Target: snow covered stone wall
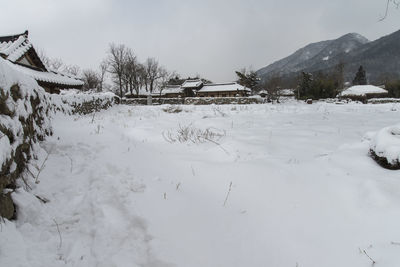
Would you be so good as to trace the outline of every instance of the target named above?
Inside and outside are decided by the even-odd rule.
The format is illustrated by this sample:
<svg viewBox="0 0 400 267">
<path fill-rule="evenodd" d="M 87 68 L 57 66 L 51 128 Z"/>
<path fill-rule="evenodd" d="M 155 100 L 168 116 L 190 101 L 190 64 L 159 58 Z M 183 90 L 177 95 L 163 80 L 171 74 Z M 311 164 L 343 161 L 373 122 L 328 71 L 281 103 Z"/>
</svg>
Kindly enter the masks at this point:
<svg viewBox="0 0 400 267">
<path fill-rule="evenodd" d="M 202 105 L 214 104 L 218 105 L 231 104 L 261 104 L 266 102 L 266 99 L 259 97 L 194 97 L 192 98 L 185 98 L 185 104 Z"/>
<path fill-rule="evenodd" d="M 82 92 L 78 90 L 66 90 L 61 92 L 60 96 L 62 103 L 67 104 L 72 107 L 72 113 L 83 114 L 87 114 L 99 111 L 103 109 L 107 109 L 116 103 L 119 103 L 119 98 L 115 94 L 110 92 L 102 93 L 86 92 Z"/>
<path fill-rule="evenodd" d="M 42 140 L 47 136 L 52 134 L 52 130 L 50 122 L 50 113 L 52 109 L 51 98 L 37 83 L 34 79 L 17 72 L 9 67 L 4 59 L 0 58 L 0 169 L 0 217 L 10 219 L 14 217 L 15 210 L 13 202 L 11 198 L 11 192 L 16 188 L 16 179 L 21 176 L 26 168 L 28 162 L 35 157 L 34 152 L 38 145 L 38 142 Z"/>
<path fill-rule="evenodd" d="M 215 104 L 219 105 L 230 104 L 261 104 L 266 102 L 266 98 L 256 97 L 189 97 L 185 98 L 152 98 L 152 104 L 163 105 L 161 104 L 181 105 L 179 104 L 192 105 L 208 105 Z M 123 99 L 121 104 L 134 105 L 147 105 L 147 98 L 133 98 L 131 99 Z"/>
</svg>

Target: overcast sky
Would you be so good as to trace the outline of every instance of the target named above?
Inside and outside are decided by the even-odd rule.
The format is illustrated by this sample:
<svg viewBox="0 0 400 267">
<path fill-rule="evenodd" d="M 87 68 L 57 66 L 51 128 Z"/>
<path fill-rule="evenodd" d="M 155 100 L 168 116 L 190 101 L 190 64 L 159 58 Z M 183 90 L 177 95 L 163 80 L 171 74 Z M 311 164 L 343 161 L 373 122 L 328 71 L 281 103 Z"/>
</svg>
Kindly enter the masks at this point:
<svg viewBox="0 0 400 267">
<path fill-rule="evenodd" d="M 358 32 L 372 41 L 400 29 L 400 11 L 392 7 L 386 20 L 378 23 L 379 18 L 385 13 L 386 0 L 258 0 L 204 0 L 200 1 L 182 0 L 150 0 L 146 1 L 106 0 L 0 0 L 1 5 L 0 28 L 0 35 L 20 33 L 28 29 L 30 39 L 34 46 L 42 49 L 51 57 L 57 57 L 69 64 L 76 64 L 83 68 L 96 68 L 105 55 L 110 42 L 125 44 L 133 49 L 139 59 L 143 61 L 148 57 L 153 57 L 170 70 L 178 72 L 183 76 L 198 74 L 215 82 L 235 80 L 234 70 L 244 67 L 251 67 L 256 70 L 292 53 L 310 42 L 333 39 L 350 32 Z"/>
</svg>

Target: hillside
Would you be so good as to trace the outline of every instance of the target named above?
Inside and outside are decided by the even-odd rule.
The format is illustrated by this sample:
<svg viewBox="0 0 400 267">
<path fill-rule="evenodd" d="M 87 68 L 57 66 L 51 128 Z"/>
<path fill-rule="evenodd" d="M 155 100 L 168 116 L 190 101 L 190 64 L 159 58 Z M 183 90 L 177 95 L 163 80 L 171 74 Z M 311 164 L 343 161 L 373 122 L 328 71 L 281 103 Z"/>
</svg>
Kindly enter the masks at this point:
<svg viewBox="0 0 400 267">
<path fill-rule="evenodd" d="M 380 83 L 387 77 L 394 77 L 400 75 L 400 30 L 394 33 L 371 42 L 363 36 L 356 33 L 347 34 L 337 39 L 310 44 L 287 57 L 257 71 L 258 75 L 263 79 L 268 79 L 274 75 L 279 75 L 287 79 L 297 76 L 300 71 L 316 72 L 318 71 L 329 72 L 334 69 L 336 65 L 342 62 L 345 64 L 345 80 L 351 81 L 358 67 L 362 64 L 367 72 L 368 80 L 372 83 Z M 309 57 L 301 57 L 301 53 L 308 53 Z"/>
</svg>

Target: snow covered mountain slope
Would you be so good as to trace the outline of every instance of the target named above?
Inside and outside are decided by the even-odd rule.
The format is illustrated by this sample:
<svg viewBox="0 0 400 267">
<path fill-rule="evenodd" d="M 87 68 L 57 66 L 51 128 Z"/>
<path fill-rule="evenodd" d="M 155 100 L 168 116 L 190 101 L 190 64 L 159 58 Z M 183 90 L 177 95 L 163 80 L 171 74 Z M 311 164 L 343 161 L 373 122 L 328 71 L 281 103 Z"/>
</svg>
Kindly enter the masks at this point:
<svg viewBox="0 0 400 267">
<path fill-rule="evenodd" d="M 275 74 L 281 75 L 286 73 L 290 73 L 298 69 L 296 66 L 311 59 L 317 55 L 326 47 L 333 41 L 329 40 L 328 41 L 324 41 L 310 44 L 298 50 L 291 55 L 287 57 L 277 61 L 257 71 L 258 76 L 264 78 L 268 78 Z"/>
<path fill-rule="evenodd" d="M 293 80 L 301 71 L 314 72 L 322 71 L 325 72 L 332 72 L 339 63 L 344 63 L 344 74 L 346 81 L 352 81 L 357 70 L 361 64 L 366 70 L 368 79 L 370 83 L 378 84 L 389 78 L 397 79 L 400 74 L 400 30 L 374 41 L 370 42 L 364 37 L 355 33 L 345 35 L 335 40 L 327 41 L 309 45 L 290 56 L 274 63 L 257 71 L 258 75 L 263 79 L 268 79 L 274 75 L 278 74 L 286 80 Z M 304 57 L 298 56 L 303 53 L 310 53 L 313 57 Z M 308 52 L 308 47 L 314 47 L 319 43 L 318 49 L 314 49 Z"/>
<path fill-rule="evenodd" d="M 383 169 L 368 156 L 369 142 L 362 140 L 364 133 L 397 123 L 400 113 L 400 104 L 366 105 L 339 105 L 320 103 L 310 105 L 295 102 L 278 105 L 181 106 L 181 113 L 166 113 L 165 106 L 143 107 L 116 106 L 96 114 L 92 123 L 93 116 L 57 117 L 53 120 L 54 135 L 42 144 L 50 154 L 37 184 L 28 181 L 34 189 L 30 193 L 21 189 L 12 195 L 18 206 L 18 221 L 12 222 L 6 221 L 0 225 L 0 266 L 40 267 L 45 266 L 105 266 L 131 266 L 160 267 L 169 266 L 196 267 L 289 266 L 330 267 L 345 266 L 362 267 L 372 265 L 366 253 L 377 262 L 376 266 L 391 267 L 399 265 L 400 219 L 400 191 L 399 172 Z M 172 142 L 167 136 L 177 134 L 179 129 L 186 126 L 197 129 L 223 133 L 216 142 Z M 46 152 L 39 157 L 39 165 L 46 159 Z"/>
<path fill-rule="evenodd" d="M 323 65 L 330 65 L 328 61 L 342 53 L 348 53 L 357 49 L 363 45 L 369 42 L 366 38 L 356 33 L 350 33 L 336 39 L 310 44 L 298 50 L 291 55 L 257 71 L 258 75 L 264 79 L 268 79 L 273 75 L 277 75 L 283 76 L 291 73 L 295 73 L 320 64 Z"/>
</svg>

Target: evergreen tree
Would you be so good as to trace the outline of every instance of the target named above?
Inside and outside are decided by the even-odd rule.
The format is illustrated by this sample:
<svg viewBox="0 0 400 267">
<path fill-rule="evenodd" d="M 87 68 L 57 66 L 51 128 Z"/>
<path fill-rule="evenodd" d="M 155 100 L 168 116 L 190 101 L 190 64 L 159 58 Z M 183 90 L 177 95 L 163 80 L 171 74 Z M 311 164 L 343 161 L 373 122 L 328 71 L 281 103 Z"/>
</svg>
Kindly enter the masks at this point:
<svg viewBox="0 0 400 267">
<path fill-rule="evenodd" d="M 310 98 L 313 99 L 334 98 L 337 94 L 337 82 L 335 79 L 335 75 L 329 75 L 322 72 L 318 72 L 313 74 L 304 72 L 302 72 L 298 88 L 297 97 L 300 99 L 306 99 Z"/>
<path fill-rule="evenodd" d="M 334 74 L 335 84 L 336 90 L 337 88 L 340 92 L 344 87 L 344 69 L 345 65 L 341 60 L 335 67 Z"/>
<path fill-rule="evenodd" d="M 298 97 L 301 98 L 302 98 L 309 94 L 310 88 L 311 88 L 312 78 L 312 74 L 304 72 L 303 73 L 302 71 L 300 84 L 298 90 Z"/>
<path fill-rule="evenodd" d="M 257 74 L 253 71 L 247 72 L 245 69 L 241 71 L 235 71 L 235 72 L 238 77 L 238 78 L 237 82 L 241 85 L 246 87 L 252 90 L 254 90 L 259 82 L 260 79 L 258 78 Z"/>
<path fill-rule="evenodd" d="M 353 81 L 353 85 L 366 85 L 367 83 L 366 73 L 362 66 L 360 66 L 358 71 L 357 72 Z"/>
</svg>

